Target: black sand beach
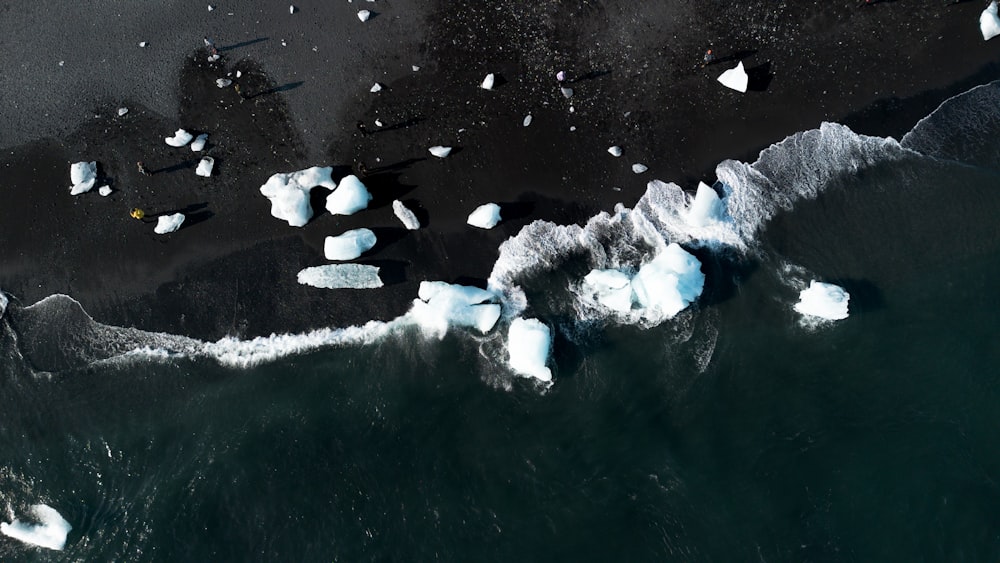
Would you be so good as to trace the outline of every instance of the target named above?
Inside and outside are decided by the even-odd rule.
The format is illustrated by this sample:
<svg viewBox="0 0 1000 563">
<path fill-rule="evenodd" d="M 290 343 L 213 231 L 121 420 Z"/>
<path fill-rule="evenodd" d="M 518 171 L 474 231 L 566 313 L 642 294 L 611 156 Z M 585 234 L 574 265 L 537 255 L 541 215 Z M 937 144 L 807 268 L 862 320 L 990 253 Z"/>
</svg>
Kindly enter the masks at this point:
<svg viewBox="0 0 1000 563">
<path fill-rule="evenodd" d="M 298 3 L 292 15 L 285 4 L 257 1 L 207 9 L 204 3 L 176 2 L 149 12 L 122 13 L 114 2 L 84 2 L 53 20 L 53 3 L 1 7 L 6 100 L 0 113 L 0 287 L 26 305 L 55 292 L 73 296 L 100 322 L 207 338 L 257 335 L 390 318 L 406 311 L 422 279 L 479 284 L 490 272 L 500 243 L 530 221 L 578 222 L 619 202 L 632 206 L 654 177 L 693 189 L 698 180 L 711 181 L 715 163 L 728 158 L 751 160 L 765 146 L 825 121 L 844 122 L 860 133 L 899 136 L 948 96 L 1000 77 L 996 44 L 983 42 L 978 25 L 981 3 L 895 1 L 860 7 L 857 2 L 668 2 L 639 4 L 616 0 L 597 3 L 446 2 Z M 314 220 L 300 229 L 273 218 L 259 188 L 271 174 L 332 165 L 337 180 L 360 163 L 370 170 L 364 181 L 375 197 L 369 209 L 346 218 L 323 211 L 324 189 L 313 190 Z M 358 262 L 379 265 L 387 287 L 376 290 L 323 290 L 297 284 L 295 274 L 304 267 L 324 264 L 323 237 L 364 226 L 375 230 L 380 243 Z M 194 175 L 199 154 L 162 142 L 178 128 L 210 135 L 206 153 L 217 160 L 213 178 Z M 68 194 L 70 163 L 97 160 L 99 182 L 115 189 L 110 196 Z M 154 214 L 181 211 L 188 216 L 182 230 L 163 237 L 127 214 L 136 205 Z M 467 227 L 464 219 L 477 205 L 500 202 L 505 220 L 491 232 Z M 714 79 L 740 60 L 751 74 L 750 92 L 742 94 L 725 89 Z M 406 232 L 392 214 L 392 200 L 401 199 L 422 215 L 422 230 Z M 457 148 L 447 159 L 435 159 L 426 150 L 437 143 Z M 203 36 L 214 39 L 223 57 L 209 64 Z M 242 96 L 214 81 L 237 72 Z M 561 95 L 554 73 L 565 70 L 572 98 Z M 492 92 L 478 87 L 487 72 L 498 73 Z M 718 55 L 705 69 L 698 64 L 709 47 Z M 361 7 L 376 13 L 367 23 L 355 17 Z M 141 159 L 154 174 L 143 177 L 134 164 Z M 613 144 L 625 151 L 617 160 L 605 151 Z M 631 172 L 633 162 L 650 167 L 643 175 Z M 368 92 L 374 81 L 384 85 L 382 92 Z M 367 135 L 354 126 L 364 120 Z"/>
</svg>

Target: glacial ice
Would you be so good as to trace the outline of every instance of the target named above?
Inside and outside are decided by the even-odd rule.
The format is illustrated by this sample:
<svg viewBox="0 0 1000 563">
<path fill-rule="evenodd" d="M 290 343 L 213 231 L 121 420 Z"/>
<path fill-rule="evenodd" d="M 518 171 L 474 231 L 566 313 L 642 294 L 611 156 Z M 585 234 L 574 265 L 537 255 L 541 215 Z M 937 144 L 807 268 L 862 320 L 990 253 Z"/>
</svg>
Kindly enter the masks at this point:
<svg viewBox="0 0 1000 563">
<path fill-rule="evenodd" d="M 191 150 L 195 152 L 199 152 L 203 150 L 207 142 L 208 137 L 208 133 L 201 133 L 193 141 L 190 146 Z"/>
<path fill-rule="evenodd" d="M 998 17 L 998 2 L 994 0 L 983 11 L 980 16 L 980 27 L 984 40 L 989 40 L 1000 34 L 1000 17 Z"/>
<path fill-rule="evenodd" d="M 352 260 L 358 258 L 360 255 L 374 247 L 377 241 L 376 236 L 371 230 L 364 228 L 349 230 L 338 236 L 329 236 L 325 238 L 324 247 L 324 254 L 327 259 L 332 260 Z"/>
<path fill-rule="evenodd" d="M 361 22 L 365 22 L 370 18 L 371 14 L 372 13 L 368 10 L 364 9 L 359 11 L 357 15 L 359 19 Z"/>
<path fill-rule="evenodd" d="M 379 92 L 384 88 L 381 84 L 376 82 L 373 85 L 370 89 L 370 93 L 375 93 Z"/>
<path fill-rule="evenodd" d="M 232 80 L 227 78 L 219 78 L 216 80 L 216 84 L 218 88 L 225 88 L 231 85 L 232 84 Z"/>
<path fill-rule="evenodd" d="M 326 208 L 332 215 L 351 215 L 366 208 L 372 197 L 363 183 L 355 175 L 348 175 L 341 180 L 337 187 L 326 199 Z"/>
<path fill-rule="evenodd" d="M 643 164 L 639 163 L 636 163 L 631 166 L 633 173 L 637 174 L 641 174 L 647 171 L 648 167 Z"/>
<path fill-rule="evenodd" d="M 622 155 L 622 151 L 621 147 L 617 146 L 612 146 L 607 149 L 608 153 L 615 157 L 619 157 Z"/>
<path fill-rule="evenodd" d="M 200 161 L 196 169 L 196 174 L 203 177 L 210 177 L 214 166 L 214 157 L 204 156 Z"/>
<path fill-rule="evenodd" d="M 508 331 L 508 339 L 509 365 L 513 371 L 525 376 L 532 377 L 544 382 L 550 382 L 552 378 L 551 371 L 546 365 L 551 347 L 551 335 L 549 327 L 536 319 L 526 319 L 518 317 L 512 321 Z"/>
<path fill-rule="evenodd" d="M 96 162 L 80 162 L 72 164 L 70 172 L 72 185 L 70 188 L 70 194 L 74 196 L 87 192 L 92 189 L 96 181 Z"/>
<path fill-rule="evenodd" d="M 359 264 L 332 264 L 328 265 L 306 268 L 298 272 L 297 277 L 298 283 L 320 288 L 333 289 L 369 289 L 382 287 L 383 283 L 379 276 L 379 268 L 375 266 Z"/>
<path fill-rule="evenodd" d="M 748 90 L 749 77 L 745 70 L 741 60 L 735 68 L 725 71 L 718 77 L 718 81 L 725 86 L 731 89 L 744 93 Z"/>
<path fill-rule="evenodd" d="M 167 234 L 178 230 L 186 218 L 183 213 L 170 214 L 172 215 L 158 216 L 157 223 L 153 231 L 158 234 Z"/>
<path fill-rule="evenodd" d="M 522 126 L 525 127 L 531 126 L 530 125 L 533 119 L 532 115 L 528 114 L 523 118 L 522 122 Z"/>
<path fill-rule="evenodd" d="M 685 217 L 686 222 L 692 226 L 697 227 L 705 227 L 714 222 L 721 220 L 724 206 L 716 191 L 702 182 L 699 182 L 696 194 Z"/>
<path fill-rule="evenodd" d="M 280 173 L 272 175 L 260 189 L 261 193 L 271 201 L 271 214 L 276 218 L 287 221 L 290 226 L 302 227 L 311 219 L 313 213 L 309 199 L 309 192 L 313 187 L 322 186 L 332 190 L 337 187 L 331 177 L 332 167 L 313 167 L 291 173 Z"/>
<path fill-rule="evenodd" d="M 800 301 L 793 307 L 796 311 L 804 315 L 830 320 L 840 320 L 849 317 L 848 307 L 849 293 L 841 287 L 836 285 L 811 280 L 809 288 L 800 292 Z"/>
<path fill-rule="evenodd" d="M 56 510 L 46 504 L 35 504 L 30 507 L 29 511 L 31 516 L 38 523 L 31 523 L 23 522 L 15 518 L 11 523 L 0 523 L 0 533 L 19 541 L 53 550 L 62 550 L 65 545 L 67 536 L 73 527 Z"/>
<path fill-rule="evenodd" d="M 494 203 L 487 203 L 476 208 L 468 217 L 467 222 L 469 225 L 484 229 L 491 229 L 497 225 L 501 219 L 500 214 L 500 206 Z"/>
<path fill-rule="evenodd" d="M 584 285 L 586 289 L 594 294 L 598 302 L 612 310 L 623 313 L 629 312 L 632 308 L 634 300 L 634 294 L 632 289 L 630 276 L 622 271 L 614 269 L 594 269 L 584 277 Z"/>
<path fill-rule="evenodd" d="M 395 216 L 401 221 L 406 229 L 411 230 L 416 230 L 420 228 L 420 223 L 416 215 L 399 200 L 394 200 L 392 205 Z"/>
<path fill-rule="evenodd" d="M 452 149 L 451 147 L 446 147 L 438 145 L 428 148 L 429 152 L 434 156 L 439 158 L 443 158 L 447 157 L 450 153 Z"/>
<path fill-rule="evenodd" d="M 108 185 L 103 185 L 98 190 L 100 195 L 105 197 L 110 195 L 112 192 L 112 188 Z"/>
<path fill-rule="evenodd" d="M 676 243 L 671 243 L 659 254 L 641 267 L 632 281 L 632 287 L 638 304 L 643 308 L 658 311 L 672 318 L 700 296 L 706 278 L 700 269 L 700 262 Z"/>
<path fill-rule="evenodd" d="M 418 299 L 413 300 L 413 306 L 408 314 L 425 333 L 442 339 L 450 326 L 472 327 L 485 334 L 493 328 L 501 314 L 501 308 L 499 304 L 488 302 L 496 299 L 496 294 L 476 287 L 450 284 L 438 281 L 421 281 L 418 292 Z"/>
<path fill-rule="evenodd" d="M 481 84 L 481 88 L 487 90 L 492 90 L 495 82 L 495 75 L 492 73 L 488 73 Z"/>
<path fill-rule="evenodd" d="M 182 129 L 178 129 L 172 137 L 165 137 L 165 143 L 173 147 L 182 147 L 188 144 L 193 139 L 193 135 Z"/>
</svg>

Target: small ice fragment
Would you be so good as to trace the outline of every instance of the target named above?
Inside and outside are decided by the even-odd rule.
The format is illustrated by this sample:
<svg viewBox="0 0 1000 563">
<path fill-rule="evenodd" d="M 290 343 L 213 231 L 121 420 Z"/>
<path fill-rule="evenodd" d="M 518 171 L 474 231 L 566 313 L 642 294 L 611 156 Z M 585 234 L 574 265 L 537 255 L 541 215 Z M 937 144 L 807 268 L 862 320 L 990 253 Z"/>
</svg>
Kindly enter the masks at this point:
<svg viewBox="0 0 1000 563">
<path fill-rule="evenodd" d="M 289 8 L 289 12 L 290 14 L 294 14 L 296 11 L 296 9 L 294 5 L 290 5 Z"/>
<path fill-rule="evenodd" d="M 508 362 L 511 369 L 521 375 L 535 378 L 543 382 L 550 382 L 552 378 L 550 369 L 546 366 L 551 346 L 551 333 L 549 327 L 536 319 L 526 319 L 519 317 L 513 320 L 508 331 L 508 349 L 509 357 Z"/>
<path fill-rule="evenodd" d="M 723 72 L 717 79 L 720 83 L 729 88 L 744 93 L 747 91 L 749 79 L 748 75 L 744 69 L 742 61 L 734 68 Z"/>
<path fill-rule="evenodd" d="M 374 122 L 377 127 L 383 127 L 383 124 L 380 119 L 375 119 L 375 121 Z"/>
<path fill-rule="evenodd" d="M 175 133 L 173 137 L 166 137 L 165 140 L 166 144 L 175 147 L 181 147 L 186 145 L 193 139 L 193 135 L 192 135 L 183 129 L 178 129 Z"/>
<path fill-rule="evenodd" d="M 378 92 L 382 90 L 382 85 L 376 82 L 373 85 L 370 89 L 370 92 L 374 93 Z"/>
<path fill-rule="evenodd" d="M 411 65 L 411 68 L 413 72 L 418 72 L 420 69 L 420 67 L 416 65 Z"/>
<path fill-rule="evenodd" d="M 338 236 L 329 236 L 324 239 L 324 255 L 329 260 L 354 260 L 375 246 L 377 240 L 376 236 L 370 229 L 361 228 L 347 231 Z"/>
<path fill-rule="evenodd" d="M 529 114 L 524 117 L 522 124 L 524 127 L 528 127 L 531 123 L 532 121 L 532 115 Z"/>
<path fill-rule="evenodd" d="M 484 229 L 491 229 L 497 225 L 501 220 L 500 213 L 500 206 L 494 203 L 487 203 L 476 208 L 468 217 L 467 222 L 469 225 Z"/>
<path fill-rule="evenodd" d="M 622 155 L 622 151 L 621 147 L 617 146 L 612 146 L 607 149 L 608 153 L 615 157 L 619 157 Z"/>
<path fill-rule="evenodd" d="M 993 0 L 988 6 L 980 15 L 980 27 L 984 40 L 988 40 L 1000 34 L 1000 17 L 998 17 L 998 4 L 996 0 Z"/>
<path fill-rule="evenodd" d="M 59 61 L 58 65 L 61 67 L 64 66 L 65 62 L 66 61 Z"/>
<path fill-rule="evenodd" d="M 129 112 L 128 108 L 122 107 L 121 107 L 117 109 L 118 116 L 123 116 Z"/>
<path fill-rule="evenodd" d="M 281 46 L 286 47 L 287 47 L 287 43 L 286 42 L 283 38 L 281 41 Z"/>
<path fill-rule="evenodd" d="M 495 75 L 492 73 L 488 73 L 485 77 L 481 84 L 481 88 L 487 90 L 491 90 L 495 82 Z"/>
<path fill-rule="evenodd" d="M 225 88 L 231 85 L 233 81 L 227 78 L 220 78 L 215 81 L 217 82 L 216 83 L 218 88 Z"/>
<path fill-rule="evenodd" d="M 191 150 L 195 152 L 199 152 L 203 150 L 207 142 L 208 137 L 208 133 L 203 133 L 198 135 L 190 145 Z"/>
<path fill-rule="evenodd" d="M 439 158 L 446 158 L 450 153 L 453 147 L 446 147 L 437 145 L 439 146 L 433 146 L 428 149 L 431 154 Z"/>
<path fill-rule="evenodd" d="M 221 58 L 219 54 L 215 54 L 208 56 L 207 59 L 210 62 L 214 62 L 220 59 Z"/>
<path fill-rule="evenodd" d="M 143 41 L 139 43 L 139 47 L 144 48 L 146 47 L 148 43 L 144 41 Z"/>
<path fill-rule="evenodd" d="M 207 6 L 209 12 L 213 11 L 215 9 L 214 6 L 210 5 Z"/>
<path fill-rule="evenodd" d="M 235 74 L 236 76 L 236 78 L 240 78 L 242 76 L 242 72 L 239 70 L 237 70 Z"/>
<path fill-rule="evenodd" d="M 184 221 L 185 217 L 183 213 L 177 213 L 170 215 L 162 216 L 158 217 L 157 224 L 153 231 L 157 234 L 167 234 L 178 230 Z"/>
<path fill-rule="evenodd" d="M 565 73 L 564 71 L 560 71 L 556 73 L 556 77 L 557 81 L 561 82 L 565 80 Z"/>
<path fill-rule="evenodd" d="M 830 320 L 841 320 L 849 317 L 849 295 L 841 286 L 811 280 L 809 288 L 800 292 L 800 301 L 793 307 L 796 311 L 804 315 Z"/>
<path fill-rule="evenodd" d="M 196 174 L 203 177 L 210 177 L 214 166 L 214 159 L 209 156 L 204 156 L 200 161 L 196 169 Z"/>
<path fill-rule="evenodd" d="M 298 283 L 326 289 L 370 289 L 382 287 L 383 283 L 379 276 L 379 267 L 359 264 L 330 264 L 328 265 L 306 268 L 298 272 L 297 277 Z"/>
<path fill-rule="evenodd" d="M 572 88 L 562 87 L 561 86 L 560 91 L 565 98 L 570 98 L 573 96 L 574 92 Z"/>
<path fill-rule="evenodd" d="M 577 130 L 576 126 L 570 126 L 569 131 L 571 132 L 575 132 Z"/>
<path fill-rule="evenodd" d="M 416 230 L 420 228 L 420 223 L 415 214 L 409 209 L 399 200 L 394 200 L 392 205 L 395 216 L 401 221 L 406 229 L 411 230 Z"/>
<path fill-rule="evenodd" d="M 361 22 L 365 22 L 370 18 L 371 14 L 371 13 L 368 9 L 364 9 L 359 11 L 357 15 L 359 19 Z"/>
<path fill-rule="evenodd" d="M 105 185 L 100 187 L 98 191 L 100 195 L 105 197 L 111 194 L 112 190 L 109 185 Z"/>
<path fill-rule="evenodd" d="M 575 113 L 575 107 L 571 105 L 569 109 L 570 113 Z"/>
<path fill-rule="evenodd" d="M 71 181 L 73 185 L 70 188 L 70 194 L 75 196 L 87 192 L 93 187 L 96 182 L 96 162 L 93 161 L 89 162 L 78 162 L 71 165 Z"/>
<path fill-rule="evenodd" d="M 632 170 L 635 174 L 639 174 L 643 173 L 648 170 L 648 167 L 640 163 L 636 163 L 632 165 Z"/>
</svg>

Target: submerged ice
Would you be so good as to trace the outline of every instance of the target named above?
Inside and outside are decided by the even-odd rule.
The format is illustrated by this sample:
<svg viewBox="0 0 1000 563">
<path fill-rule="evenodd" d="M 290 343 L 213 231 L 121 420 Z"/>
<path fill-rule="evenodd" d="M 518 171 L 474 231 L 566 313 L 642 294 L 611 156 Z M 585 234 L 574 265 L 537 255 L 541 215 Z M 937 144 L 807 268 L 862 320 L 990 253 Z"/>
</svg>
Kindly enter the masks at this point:
<svg viewBox="0 0 1000 563">
<path fill-rule="evenodd" d="M 408 315 L 425 333 L 442 339 L 450 327 L 465 327 L 474 328 L 484 334 L 490 331 L 499 319 L 501 314 L 501 305 L 492 302 L 498 298 L 493 292 L 475 287 L 453 284 L 437 281 L 422 281 L 419 287 L 418 294 Z"/>
</svg>

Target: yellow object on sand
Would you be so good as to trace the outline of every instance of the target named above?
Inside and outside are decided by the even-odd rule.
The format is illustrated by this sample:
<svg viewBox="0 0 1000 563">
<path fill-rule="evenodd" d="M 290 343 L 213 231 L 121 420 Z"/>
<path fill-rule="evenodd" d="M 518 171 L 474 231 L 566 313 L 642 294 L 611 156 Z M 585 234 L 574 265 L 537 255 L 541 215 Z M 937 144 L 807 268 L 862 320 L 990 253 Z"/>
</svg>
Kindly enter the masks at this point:
<svg viewBox="0 0 1000 563">
<path fill-rule="evenodd" d="M 133 208 L 130 212 L 130 216 L 135 219 L 140 220 L 145 217 L 145 213 L 142 209 L 138 208 Z"/>
</svg>

